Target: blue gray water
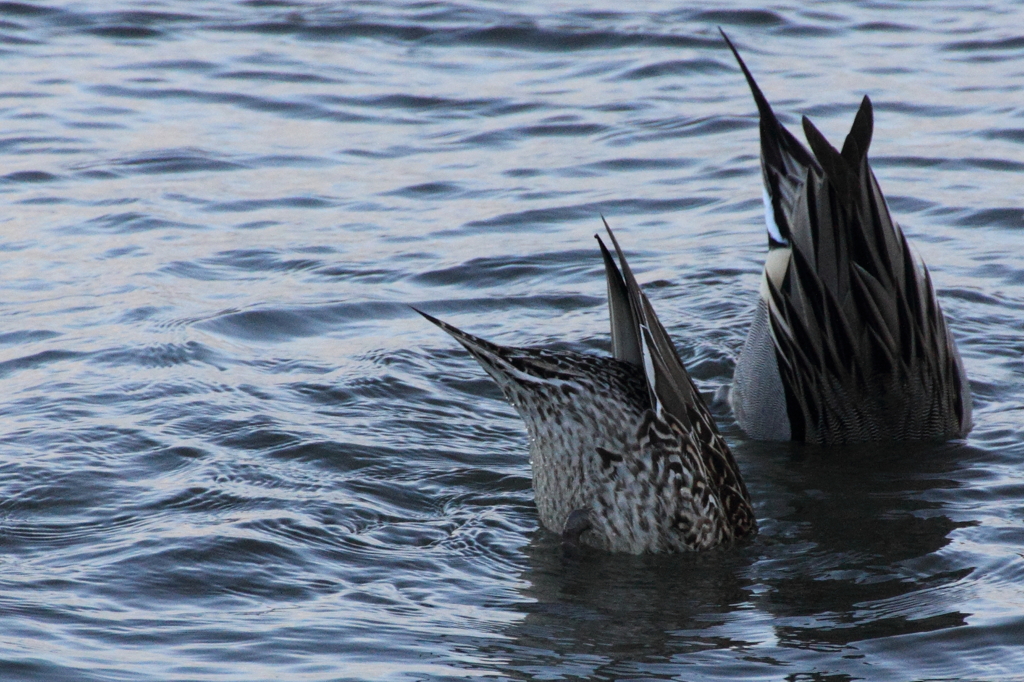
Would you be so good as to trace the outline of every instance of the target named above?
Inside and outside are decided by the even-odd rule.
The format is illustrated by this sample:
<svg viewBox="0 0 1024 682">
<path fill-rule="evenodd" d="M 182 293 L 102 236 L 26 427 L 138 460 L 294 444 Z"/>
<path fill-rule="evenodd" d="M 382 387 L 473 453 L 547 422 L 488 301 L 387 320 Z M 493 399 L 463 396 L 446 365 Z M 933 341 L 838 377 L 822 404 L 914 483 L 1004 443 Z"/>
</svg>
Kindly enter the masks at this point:
<svg viewBox="0 0 1024 682">
<path fill-rule="evenodd" d="M 699 11 L 677 3 L 547 2 L 166 2 L 48 3 L 0 6 L 0 679 L 57 681 L 571 679 L 689 680 L 1018 679 L 1024 674 L 1024 317 L 1024 7 L 1018 3 L 788 3 L 758 8 L 724 0 Z M 831 450 L 747 441 L 726 410 L 716 411 L 755 501 L 762 534 L 745 548 L 671 557 L 562 556 L 556 538 L 537 527 L 524 427 L 474 361 L 406 306 L 415 305 L 498 342 L 604 353 L 609 347 L 602 266 L 592 236 L 606 215 L 700 387 L 710 395 L 728 382 L 753 309 L 765 249 L 755 111 L 745 83 L 717 34 L 719 24 L 731 34 L 783 119 L 797 130 L 803 113 L 839 144 L 864 93 L 875 101 L 874 167 L 893 210 L 930 269 L 970 374 L 977 426 L 964 444 Z"/>
</svg>

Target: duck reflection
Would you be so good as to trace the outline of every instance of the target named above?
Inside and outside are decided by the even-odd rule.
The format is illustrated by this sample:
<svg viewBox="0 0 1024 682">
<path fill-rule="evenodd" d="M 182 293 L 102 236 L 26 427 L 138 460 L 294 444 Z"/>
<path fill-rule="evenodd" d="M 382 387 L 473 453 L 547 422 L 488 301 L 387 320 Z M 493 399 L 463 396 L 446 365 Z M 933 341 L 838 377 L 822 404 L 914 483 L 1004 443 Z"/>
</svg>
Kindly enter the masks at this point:
<svg viewBox="0 0 1024 682">
<path fill-rule="evenodd" d="M 779 620 L 775 630 L 781 646 L 837 645 L 880 637 L 934 630 L 963 625 L 968 614 L 960 612 L 957 600 L 944 600 L 942 586 L 956 582 L 973 571 L 945 551 L 955 530 L 974 523 L 954 520 L 946 509 L 947 492 L 961 487 L 963 463 L 971 459 L 973 449 L 963 444 L 895 444 L 823 449 L 811 446 L 746 443 L 738 447 L 744 459 L 761 463 L 760 480 L 772 480 L 772 485 L 751 494 L 763 496 L 776 513 L 762 532 L 763 557 L 755 564 L 756 580 L 766 586 L 756 603 Z"/>
<path fill-rule="evenodd" d="M 616 556 L 585 549 L 574 555 L 562 554 L 557 536 L 540 530 L 526 549 L 524 603 L 516 607 L 524 616 L 503 631 L 508 640 L 487 647 L 508 668 L 539 671 L 545 661 L 581 676 L 639 673 L 655 678 L 679 676 L 680 665 L 722 665 L 722 655 L 738 665 L 763 665 L 763 656 L 784 661 L 796 650 L 835 652 L 869 639 L 946 629 L 963 625 L 970 614 L 962 612 L 955 584 L 973 571 L 958 554 L 946 551 L 956 530 L 967 525 L 945 509 L 950 491 L 961 487 L 965 463 L 974 451 L 964 444 L 879 446 L 827 450 L 790 443 L 741 442 L 734 448 L 757 506 L 761 535 L 751 543 L 709 552 L 674 555 Z"/>
</svg>

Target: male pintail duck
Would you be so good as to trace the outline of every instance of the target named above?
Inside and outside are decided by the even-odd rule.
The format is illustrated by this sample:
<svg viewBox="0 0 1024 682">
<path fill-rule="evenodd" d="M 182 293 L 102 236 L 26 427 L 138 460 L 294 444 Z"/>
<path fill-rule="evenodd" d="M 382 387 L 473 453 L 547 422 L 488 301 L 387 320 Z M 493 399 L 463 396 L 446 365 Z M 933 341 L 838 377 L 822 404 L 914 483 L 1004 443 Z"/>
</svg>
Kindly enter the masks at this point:
<svg viewBox="0 0 1024 682">
<path fill-rule="evenodd" d="M 757 528 L 749 497 L 734 458 L 645 294 L 641 291 L 613 234 L 608 229 L 622 272 L 598 236 L 606 270 L 614 358 L 564 351 L 499 346 L 460 330 L 425 313 L 419 313 L 455 338 L 488 372 L 523 419 L 529 434 L 535 500 L 543 526 L 562 535 L 565 545 L 585 544 L 607 551 L 635 553 L 701 550 L 755 535 Z"/>
<path fill-rule="evenodd" d="M 737 362 L 729 400 L 740 426 L 752 438 L 828 444 L 961 438 L 971 430 L 972 399 L 958 349 L 937 301 L 926 265 L 911 250 L 898 224 L 893 219 L 866 157 L 873 130 L 872 104 L 865 96 L 841 152 L 832 147 L 805 116 L 801 121 L 813 155 L 779 122 L 736 49 L 722 33 L 746 78 L 759 111 L 765 213 L 769 246 L 755 317 Z"/>
</svg>

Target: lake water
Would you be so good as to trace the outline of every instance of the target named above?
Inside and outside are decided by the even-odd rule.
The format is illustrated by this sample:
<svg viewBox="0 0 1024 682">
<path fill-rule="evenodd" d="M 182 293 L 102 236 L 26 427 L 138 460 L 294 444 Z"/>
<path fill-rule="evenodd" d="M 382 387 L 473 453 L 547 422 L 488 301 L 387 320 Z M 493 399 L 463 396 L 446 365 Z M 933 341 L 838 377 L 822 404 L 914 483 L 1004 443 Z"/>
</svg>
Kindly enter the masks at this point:
<svg viewBox="0 0 1024 682">
<path fill-rule="evenodd" d="M 1024 5 L 1007 3 L 789 3 L 757 8 L 726 0 L 697 11 L 679 3 L 521 2 L 252 2 L 3 3 L 0 7 L 0 315 L 0 679 L 89 682 L 123 680 L 683 680 L 1020 679 L 1024 672 L 1024 77 Z M 557 538 L 537 527 L 524 427 L 479 366 L 451 340 L 408 309 L 410 303 L 495 341 L 603 353 L 609 349 L 603 268 L 593 235 L 606 215 L 699 386 L 709 395 L 728 383 L 753 310 L 765 249 L 756 109 L 716 26 L 729 32 L 784 121 L 797 133 L 804 113 L 839 145 L 865 92 L 875 103 L 874 167 L 896 217 L 928 264 L 972 381 L 976 425 L 966 443 L 832 450 L 748 441 L 725 409 L 716 412 L 754 499 L 762 533 L 748 546 L 696 555 L 562 557 Z"/>
</svg>

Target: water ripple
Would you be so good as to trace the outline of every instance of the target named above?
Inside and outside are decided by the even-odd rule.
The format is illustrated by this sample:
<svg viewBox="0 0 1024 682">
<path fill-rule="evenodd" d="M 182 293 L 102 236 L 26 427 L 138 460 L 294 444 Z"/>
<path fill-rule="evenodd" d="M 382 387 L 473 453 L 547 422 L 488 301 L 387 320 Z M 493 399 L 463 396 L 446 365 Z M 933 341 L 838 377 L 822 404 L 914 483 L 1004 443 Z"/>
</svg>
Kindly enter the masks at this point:
<svg viewBox="0 0 1024 682">
<path fill-rule="evenodd" d="M 103 6 L 0 3 L 5 69 L 0 195 L 7 201 L 2 240 L 0 375 L 4 382 L 0 459 L 0 666 L 7 680 L 452 679 L 483 675 L 500 679 L 1016 679 L 1021 668 L 1021 485 L 1024 270 L 1020 264 L 1021 71 L 1020 7 L 1006 5 L 834 3 L 756 9 L 729 1 L 709 9 L 656 1 L 640 11 L 602 1 L 580 8 L 470 2 L 321 4 L 301 1 L 174 4 L 116 0 Z M 755 500 L 762 534 L 744 548 L 676 557 L 564 556 L 557 537 L 537 526 L 525 428 L 495 386 L 463 350 L 409 309 L 412 304 L 502 343 L 608 354 L 606 287 L 594 236 L 607 216 L 701 391 L 709 398 L 729 382 L 753 309 L 765 249 L 755 106 L 716 29 L 720 25 L 734 38 L 783 121 L 797 132 L 804 114 L 839 142 L 865 93 L 876 103 L 872 163 L 894 213 L 927 263 L 970 375 L 977 425 L 966 443 L 829 450 L 747 441 L 723 403 L 712 406 Z"/>
</svg>

